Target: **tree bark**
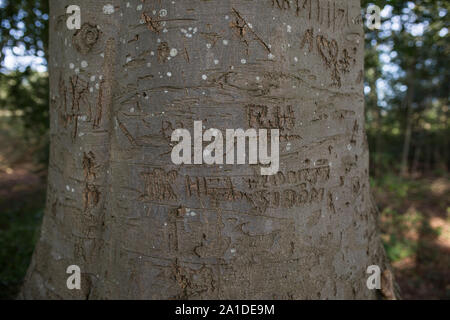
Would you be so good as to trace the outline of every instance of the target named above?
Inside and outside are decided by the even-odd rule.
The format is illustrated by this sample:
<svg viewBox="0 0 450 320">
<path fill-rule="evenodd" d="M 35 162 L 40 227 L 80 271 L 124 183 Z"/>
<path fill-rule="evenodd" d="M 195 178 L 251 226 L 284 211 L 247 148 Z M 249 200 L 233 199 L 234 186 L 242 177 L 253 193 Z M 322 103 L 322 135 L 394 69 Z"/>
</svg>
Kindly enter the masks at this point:
<svg viewBox="0 0 450 320">
<path fill-rule="evenodd" d="M 344 299 L 374 299 L 378 294 L 366 287 L 368 265 L 379 265 L 383 271 L 388 268 L 378 234 L 376 209 L 370 197 L 368 174 L 368 151 L 364 128 L 363 66 L 363 36 L 359 1 L 292 1 L 271 0 L 95 1 L 79 0 L 83 27 L 76 32 L 66 29 L 66 8 L 72 1 L 51 1 L 50 16 L 51 146 L 47 206 L 41 233 L 20 297 L 26 299 Z M 259 165 L 173 165 L 170 156 L 172 148 L 171 133 L 178 128 L 192 129 L 196 120 L 202 121 L 206 129 L 280 129 L 280 170 L 275 176 L 261 176 Z M 68 265 L 78 265 L 82 272 L 81 290 L 67 290 Z"/>
<path fill-rule="evenodd" d="M 408 70 L 408 88 L 403 102 L 405 106 L 406 110 L 405 131 L 405 135 L 402 152 L 401 165 L 401 172 L 402 176 L 407 176 L 409 172 L 409 158 L 411 142 L 413 127 L 413 120 L 414 122 L 413 115 L 414 115 L 412 102 L 413 104 L 414 90 L 414 84 L 413 80 L 414 78 L 414 74 L 412 70 Z"/>
</svg>

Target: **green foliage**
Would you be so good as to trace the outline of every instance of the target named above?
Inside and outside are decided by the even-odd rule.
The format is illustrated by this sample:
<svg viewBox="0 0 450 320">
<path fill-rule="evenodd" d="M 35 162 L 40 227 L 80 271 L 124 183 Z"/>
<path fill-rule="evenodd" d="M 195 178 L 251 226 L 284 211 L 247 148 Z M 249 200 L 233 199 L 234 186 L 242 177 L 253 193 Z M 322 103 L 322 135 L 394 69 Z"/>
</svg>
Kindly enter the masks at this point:
<svg viewBox="0 0 450 320">
<path fill-rule="evenodd" d="M 449 16 L 450 2 L 442 0 L 429 0 L 407 1 L 392 0 L 388 1 L 362 1 L 363 9 L 372 3 L 389 12 L 383 19 L 381 30 L 366 31 L 366 116 L 371 152 L 372 172 L 376 174 L 383 173 L 386 166 L 398 170 L 404 148 L 409 147 L 406 154 L 410 171 L 429 172 L 437 167 L 441 172 L 446 171 L 450 165 L 449 114 L 448 104 L 449 100 L 448 84 L 450 80 L 449 56 L 450 46 L 448 31 L 450 24 Z M 411 141 L 405 138 L 408 124 L 411 128 Z"/>
<path fill-rule="evenodd" d="M 386 253 L 390 261 L 395 262 L 403 259 L 409 257 L 414 254 L 417 249 L 416 243 L 410 240 L 396 236 L 395 234 L 390 236 L 388 241 L 384 243 Z"/>
<path fill-rule="evenodd" d="M 0 52 L 2 52 L 0 61 L 4 61 L 5 49 L 9 48 L 20 47 L 24 48 L 24 55 L 40 56 L 43 57 L 47 54 L 48 44 L 48 24 L 49 0 L 0 0 L 0 19 L 1 23 L 0 34 Z"/>
<path fill-rule="evenodd" d="M 414 196 L 414 194 L 422 194 L 426 192 L 425 187 L 421 182 L 413 180 L 406 179 L 398 175 L 387 173 L 379 177 L 371 179 L 371 187 L 383 189 L 393 194 L 395 199 L 402 200 L 408 197 Z M 414 189 L 414 193 L 412 192 Z"/>
<path fill-rule="evenodd" d="M 0 110 L 8 110 L 19 119 L 10 118 L 10 122 L 16 120 L 16 127 L 24 126 L 23 138 L 27 139 L 29 143 L 35 147 L 34 150 L 35 160 L 42 163 L 46 163 L 48 158 L 48 130 L 49 124 L 48 95 L 49 89 L 47 73 L 40 73 L 27 68 L 24 72 L 16 71 L 0 74 Z"/>
<path fill-rule="evenodd" d="M 36 146 L 34 150 L 35 159 L 42 163 L 46 163 L 48 158 L 48 139 L 49 115 L 48 110 L 49 104 L 48 95 L 49 89 L 47 73 L 40 73 L 28 68 L 24 69 L 10 70 L 1 69 L 0 78 L 0 111 L 8 110 L 21 117 L 16 123 L 25 126 L 24 138 Z M 49 0 L 0 0 L 0 19 L 1 23 L 0 34 L 0 62 L 3 62 L 7 54 L 11 54 L 23 56 L 38 56 L 46 59 L 48 48 L 48 22 Z M 11 123 L 17 119 L 11 118 Z"/>
<path fill-rule="evenodd" d="M 377 177 L 371 177 L 371 188 L 381 210 L 380 221 L 383 242 L 389 259 L 394 263 L 408 258 L 418 262 L 422 267 L 426 265 L 438 265 L 442 256 L 442 248 L 435 240 L 439 238 L 444 239 L 448 236 L 443 226 L 431 226 L 431 218 L 447 216 L 446 224 L 450 223 L 448 203 L 448 193 L 437 191 L 433 186 L 436 181 L 445 181 L 445 178 L 435 179 L 413 179 L 390 173 L 386 173 Z M 442 191 L 447 187 L 442 186 Z M 447 183 L 442 182 L 445 186 Z"/>
<path fill-rule="evenodd" d="M 39 227 L 43 214 L 42 208 L 43 199 L 43 195 L 38 195 L 33 197 L 33 201 L 25 201 L 16 208 L 5 210 L 0 210 L 0 299 L 13 299 L 17 294 L 29 264 L 34 247 L 38 237 Z M 0 203 L 3 208 L 6 204 Z"/>
</svg>

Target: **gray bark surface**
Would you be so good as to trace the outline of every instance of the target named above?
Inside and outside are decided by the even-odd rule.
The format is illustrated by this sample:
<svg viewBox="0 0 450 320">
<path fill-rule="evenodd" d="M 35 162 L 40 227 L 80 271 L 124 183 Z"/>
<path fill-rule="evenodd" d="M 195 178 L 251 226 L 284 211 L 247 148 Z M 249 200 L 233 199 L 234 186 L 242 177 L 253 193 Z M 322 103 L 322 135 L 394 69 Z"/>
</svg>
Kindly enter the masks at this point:
<svg viewBox="0 0 450 320">
<path fill-rule="evenodd" d="M 81 8 L 82 28 L 78 31 L 67 30 L 65 9 L 72 1 L 52 0 L 50 17 L 51 145 L 47 206 L 41 233 L 21 295 L 26 299 L 374 299 L 377 293 L 366 288 L 366 270 L 369 264 L 387 268 L 376 225 L 376 211 L 370 196 L 368 173 L 368 150 L 364 128 L 363 63 L 364 40 L 359 1 L 320 0 L 244 0 L 76 1 Z M 280 172 L 273 176 L 261 176 L 259 165 L 206 165 L 176 166 L 171 163 L 171 132 L 178 128 L 192 129 L 195 120 L 202 120 L 206 129 L 280 128 Z M 79 265 L 82 271 L 82 290 L 67 290 L 68 265 Z M 114 13 L 104 14 L 104 5 L 114 5 Z"/>
</svg>

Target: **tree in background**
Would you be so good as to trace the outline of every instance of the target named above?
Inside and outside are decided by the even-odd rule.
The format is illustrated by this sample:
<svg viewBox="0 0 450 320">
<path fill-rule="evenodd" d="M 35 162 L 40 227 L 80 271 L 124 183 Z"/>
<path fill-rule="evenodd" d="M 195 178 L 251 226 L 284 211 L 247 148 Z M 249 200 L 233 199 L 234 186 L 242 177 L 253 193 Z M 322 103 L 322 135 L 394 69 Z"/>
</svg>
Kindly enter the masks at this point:
<svg viewBox="0 0 450 320">
<path fill-rule="evenodd" d="M 449 166 L 449 126 L 448 107 L 449 97 L 448 90 L 449 76 L 448 59 L 450 48 L 447 32 L 449 27 L 448 12 L 450 5 L 448 1 L 364 1 L 364 6 L 373 3 L 385 9 L 387 15 L 380 31 L 372 31 L 367 34 L 366 61 L 366 90 L 371 93 L 366 94 L 368 129 L 372 147 L 372 167 L 374 172 L 384 166 L 391 167 L 397 163 L 397 168 L 404 174 L 413 171 L 429 172 L 433 168 L 447 171 Z M 402 150 L 401 155 L 396 150 Z M 382 90 L 374 91 L 377 87 Z"/>
<path fill-rule="evenodd" d="M 48 45 L 48 0 L 1 0 L 0 5 L 0 17 L 1 21 L 0 36 L 0 60 L 1 64 L 0 83 L 0 110 L 9 110 L 16 116 L 17 126 L 25 125 L 24 136 L 32 147 L 32 152 L 34 159 L 41 163 L 47 163 L 48 157 L 48 107 L 49 103 L 48 96 L 48 73 L 40 72 L 26 64 L 34 57 L 41 58 L 41 63 L 45 66 L 47 61 Z M 5 62 L 14 56 L 19 62 L 26 60 L 23 64 L 19 63 L 16 70 L 7 69 Z"/>
</svg>

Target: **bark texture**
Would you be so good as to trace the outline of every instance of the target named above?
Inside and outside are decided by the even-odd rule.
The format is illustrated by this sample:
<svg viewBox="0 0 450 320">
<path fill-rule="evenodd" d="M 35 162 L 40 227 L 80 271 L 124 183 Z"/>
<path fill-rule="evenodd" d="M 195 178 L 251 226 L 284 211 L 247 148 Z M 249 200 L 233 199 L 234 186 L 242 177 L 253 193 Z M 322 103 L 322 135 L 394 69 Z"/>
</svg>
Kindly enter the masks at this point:
<svg viewBox="0 0 450 320">
<path fill-rule="evenodd" d="M 82 28 L 75 32 L 66 28 L 66 9 L 73 1 L 51 0 L 50 68 L 51 88 L 51 149 L 47 207 L 41 234 L 21 295 L 25 299 L 263 299 L 376 299 L 376 292 L 366 289 L 366 267 L 374 264 L 386 269 L 385 259 L 376 228 L 376 210 L 371 201 L 368 176 L 368 149 L 364 129 L 363 64 L 363 33 L 359 0 L 242 0 L 76 1 L 81 8 Z M 195 120 L 202 120 L 206 129 L 277 128 L 281 130 L 280 171 L 276 176 L 261 177 L 259 165 L 176 166 L 171 163 L 171 133 L 178 128 L 192 129 Z M 77 264 L 82 270 L 82 290 L 67 290 L 66 267 Z"/>
</svg>

